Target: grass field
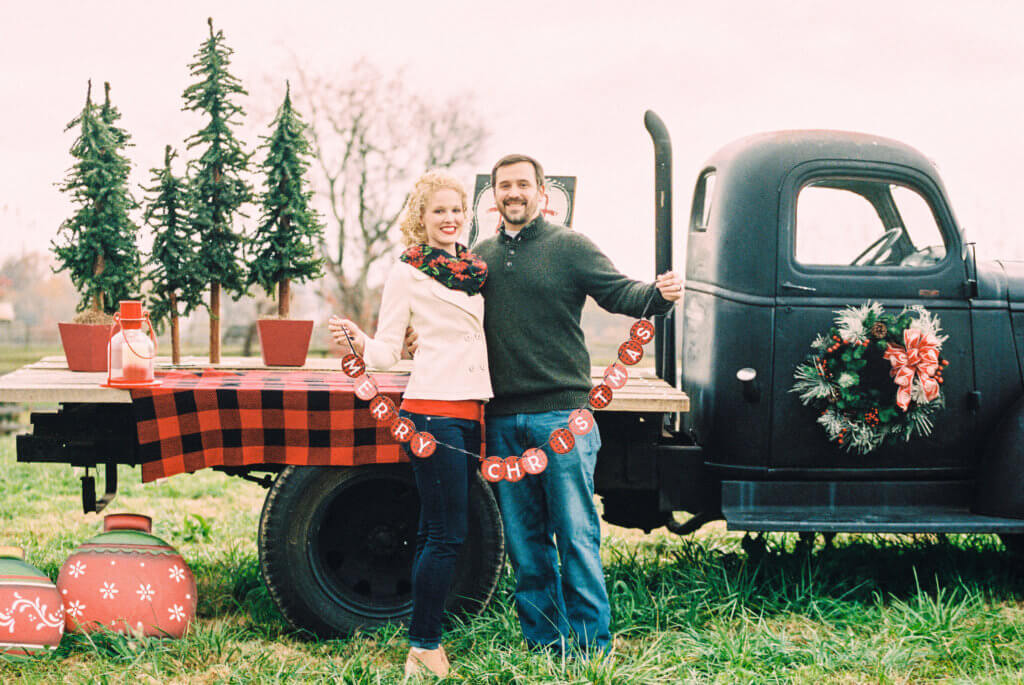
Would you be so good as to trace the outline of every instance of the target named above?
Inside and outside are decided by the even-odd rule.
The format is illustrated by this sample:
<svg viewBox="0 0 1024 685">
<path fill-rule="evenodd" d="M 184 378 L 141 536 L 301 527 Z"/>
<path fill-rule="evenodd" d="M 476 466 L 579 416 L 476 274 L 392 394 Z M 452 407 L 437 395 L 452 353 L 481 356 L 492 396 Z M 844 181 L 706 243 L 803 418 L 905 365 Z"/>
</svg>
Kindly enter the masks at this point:
<svg viewBox="0 0 1024 685">
<path fill-rule="evenodd" d="M 752 559 L 740 549 L 739 537 L 712 525 L 697 539 L 682 540 L 661 531 L 649 535 L 609 528 L 604 549 L 607 581 L 613 607 L 614 654 L 603 660 L 586 662 L 525 653 L 510 598 L 511 578 L 506 574 L 497 599 L 479 616 L 456 622 L 445 639 L 456 666 L 449 680 L 477 683 L 859 682 L 1020 682 L 1024 674 L 1024 575 L 993 537 L 917 538 L 840 538 L 832 548 L 799 549 L 793 536 L 772 536 L 763 553 Z M 143 486 L 124 468 L 123 486 L 111 510 L 140 512 L 154 517 L 155 533 L 178 548 L 195 571 L 199 588 L 198 618 L 189 637 L 179 641 L 135 640 L 111 634 L 91 637 L 67 636 L 58 651 L 39 659 L 0 663 L 0 682 L 138 683 L 399 682 L 406 644 L 398 627 L 331 641 L 315 641 L 290 629 L 277 613 L 260 581 L 254 535 L 264 490 L 210 471 Z M 100 516 L 81 514 L 77 475 L 70 467 L 16 464 L 13 437 L 0 438 L 0 543 L 24 546 L 29 560 L 55 579 L 61 563 L 77 544 L 98 532 Z"/>
</svg>

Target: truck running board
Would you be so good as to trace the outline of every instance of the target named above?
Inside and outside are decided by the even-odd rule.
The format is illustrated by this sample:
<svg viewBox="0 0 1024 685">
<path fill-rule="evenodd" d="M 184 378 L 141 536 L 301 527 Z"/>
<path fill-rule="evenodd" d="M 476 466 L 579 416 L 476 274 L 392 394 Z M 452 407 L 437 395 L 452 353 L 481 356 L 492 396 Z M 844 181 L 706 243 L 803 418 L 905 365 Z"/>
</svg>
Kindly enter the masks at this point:
<svg viewBox="0 0 1024 685">
<path fill-rule="evenodd" d="M 1001 518 L 972 513 L 969 508 L 973 485 L 972 481 L 888 482 L 815 482 L 722 481 L 722 511 L 729 530 L 799 532 L 949 533 L 1024 533 L 1024 519 Z"/>
</svg>

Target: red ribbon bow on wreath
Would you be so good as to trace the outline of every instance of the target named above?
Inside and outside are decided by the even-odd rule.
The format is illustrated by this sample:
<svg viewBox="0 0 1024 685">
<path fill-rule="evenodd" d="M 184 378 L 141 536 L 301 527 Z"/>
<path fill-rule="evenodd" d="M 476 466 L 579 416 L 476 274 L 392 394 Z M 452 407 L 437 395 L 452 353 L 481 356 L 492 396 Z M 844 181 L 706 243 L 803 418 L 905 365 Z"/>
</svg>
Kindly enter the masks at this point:
<svg viewBox="0 0 1024 685">
<path fill-rule="evenodd" d="M 903 411 L 907 411 L 912 397 L 912 384 L 916 375 L 920 383 L 926 400 L 931 401 L 939 397 L 940 387 L 935 375 L 939 368 L 939 342 L 934 335 L 926 334 L 919 330 L 908 328 L 903 333 L 904 347 L 890 343 L 882 357 L 889 360 L 892 366 L 891 372 L 894 382 L 898 386 L 896 403 Z"/>
</svg>

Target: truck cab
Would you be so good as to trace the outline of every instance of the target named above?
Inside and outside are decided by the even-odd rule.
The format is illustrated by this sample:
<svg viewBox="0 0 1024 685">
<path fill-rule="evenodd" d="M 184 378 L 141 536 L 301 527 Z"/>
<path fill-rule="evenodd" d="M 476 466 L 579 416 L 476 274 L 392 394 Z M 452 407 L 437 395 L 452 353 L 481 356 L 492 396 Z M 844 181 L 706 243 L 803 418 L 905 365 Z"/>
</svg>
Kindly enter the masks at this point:
<svg viewBox="0 0 1024 685">
<path fill-rule="evenodd" d="M 701 451 L 699 477 L 710 483 L 715 496 L 688 509 L 712 508 L 735 529 L 760 530 L 911 532 L 1024 532 L 1024 500 L 1019 487 L 1024 464 L 1018 442 L 1024 378 L 1021 371 L 1023 269 L 998 262 L 976 264 L 934 165 L 918 151 L 897 141 L 862 134 L 830 131 L 788 131 L 749 136 L 723 148 L 705 164 L 696 181 L 687 234 L 686 290 L 682 315 L 682 388 L 691 398 L 690 412 L 681 416 L 682 434 Z M 945 407 L 939 411 L 930 434 L 859 453 L 832 442 L 817 421 L 817 413 L 793 392 L 794 374 L 816 336 L 828 332 L 839 311 L 871 302 L 895 312 L 918 304 L 939 318 L 946 338 L 942 345 Z"/>
</svg>

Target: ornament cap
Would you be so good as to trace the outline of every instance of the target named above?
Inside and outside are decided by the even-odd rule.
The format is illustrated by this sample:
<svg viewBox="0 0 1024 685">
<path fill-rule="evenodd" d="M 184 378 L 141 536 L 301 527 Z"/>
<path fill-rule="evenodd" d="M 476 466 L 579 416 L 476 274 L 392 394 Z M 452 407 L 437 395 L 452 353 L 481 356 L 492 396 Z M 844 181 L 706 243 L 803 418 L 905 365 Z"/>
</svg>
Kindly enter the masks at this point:
<svg viewBox="0 0 1024 685">
<path fill-rule="evenodd" d="M 103 532 L 122 531 L 134 530 L 149 534 L 152 532 L 152 519 L 145 515 L 130 513 L 118 513 L 104 516 Z"/>
</svg>

